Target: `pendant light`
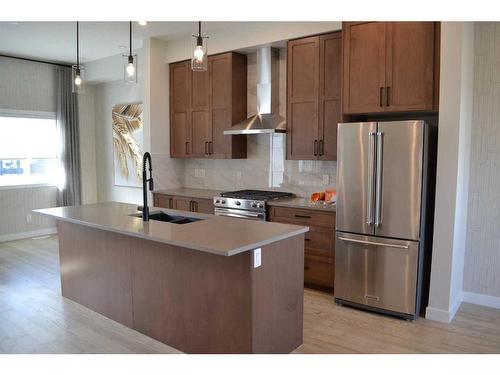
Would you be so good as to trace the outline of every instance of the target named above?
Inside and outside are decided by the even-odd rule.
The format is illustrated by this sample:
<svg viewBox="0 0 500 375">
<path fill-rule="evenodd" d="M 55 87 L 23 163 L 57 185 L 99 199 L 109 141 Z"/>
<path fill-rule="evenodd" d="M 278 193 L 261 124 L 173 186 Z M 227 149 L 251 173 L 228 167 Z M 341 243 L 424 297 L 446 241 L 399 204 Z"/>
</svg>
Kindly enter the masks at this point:
<svg viewBox="0 0 500 375">
<path fill-rule="evenodd" d="M 72 66 L 72 92 L 78 94 L 83 94 L 85 89 L 84 74 L 84 67 L 80 64 L 79 47 L 79 23 L 77 20 L 76 25 L 77 26 L 76 33 L 77 38 L 76 49 L 76 64 Z"/>
<path fill-rule="evenodd" d="M 127 56 L 127 54 L 123 55 L 126 59 L 124 65 L 124 82 L 129 84 L 133 84 L 137 83 L 137 55 L 132 53 L 132 22 L 129 22 L 129 52 Z"/>
<path fill-rule="evenodd" d="M 193 55 L 191 61 L 191 69 L 194 71 L 206 71 L 208 66 L 207 61 L 207 46 L 208 36 L 203 36 L 201 28 L 201 21 L 199 21 L 198 26 L 198 34 L 193 34 L 192 37 L 193 51 Z"/>
</svg>

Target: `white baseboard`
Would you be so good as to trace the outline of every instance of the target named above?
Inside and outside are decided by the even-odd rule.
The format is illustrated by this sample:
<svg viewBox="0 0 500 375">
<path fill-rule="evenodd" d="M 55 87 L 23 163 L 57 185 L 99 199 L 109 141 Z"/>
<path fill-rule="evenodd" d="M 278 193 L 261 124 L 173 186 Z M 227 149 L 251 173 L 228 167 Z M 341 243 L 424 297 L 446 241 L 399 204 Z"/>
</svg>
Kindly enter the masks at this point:
<svg viewBox="0 0 500 375">
<path fill-rule="evenodd" d="M 0 235 L 0 242 L 3 242 L 16 240 L 34 237 L 48 235 L 57 233 L 57 228 L 53 227 L 55 228 L 50 228 L 32 231 L 24 232 L 17 233 L 4 235 Z"/>
<path fill-rule="evenodd" d="M 486 295 L 470 292 L 465 292 L 464 290 L 463 295 L 463 302 L 465 302 L 493 308 L 500 309 L 500 297 L 498 297 Z"/>
<path fill-rule="evenodd" d="M 455 303 L 450 310 L 444 310 L 435 308 L 428 306 L 426 309 L 426 313 L 425 318 L 427 319 L 449 324 L 453 319 L 461 304 L 462 300 L 460 299 L 455 302 Z"/>
</svg>

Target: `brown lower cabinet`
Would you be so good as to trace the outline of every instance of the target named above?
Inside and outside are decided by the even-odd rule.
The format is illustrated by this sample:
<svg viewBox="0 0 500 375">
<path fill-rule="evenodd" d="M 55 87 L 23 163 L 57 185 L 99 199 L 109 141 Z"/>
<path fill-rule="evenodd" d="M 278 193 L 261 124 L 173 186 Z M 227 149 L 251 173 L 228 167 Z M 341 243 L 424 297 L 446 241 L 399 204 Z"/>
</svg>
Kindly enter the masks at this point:
<svg viewBox="0 0 500 375">
<path fill-rule="evenodd" d="M 335 212 L 326 212 L 314 210 L 283 207 L 271 207 L 269 214 L 269 221 L 309 226 L 310 231 L 305 234 L 304 284 L 309 287 L 333 292 L 334 286 L 335 237 Z"/>
<path fill-rule="evenodd" d="M 214 210 L 213 203 L 211 199 L 203 199 L 192 197 L 176 196 L 154 193 L 154 206 L 156 207 L 174 209 L 184 211 L 197 212 L 202 213 L 213 214 Z"/>
</svg>

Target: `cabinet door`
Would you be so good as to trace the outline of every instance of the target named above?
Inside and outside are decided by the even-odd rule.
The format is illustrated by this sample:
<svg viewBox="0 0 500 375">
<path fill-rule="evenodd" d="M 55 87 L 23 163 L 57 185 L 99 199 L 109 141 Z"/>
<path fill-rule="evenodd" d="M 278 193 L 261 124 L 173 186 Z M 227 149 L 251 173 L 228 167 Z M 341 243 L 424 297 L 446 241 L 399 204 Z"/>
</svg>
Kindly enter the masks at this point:
<svg viewBox="0 0 500 375">
<path fill-rule="evenodd" d="M 356 113 L 369 113 L 382 112 L 385 110 L 383 102 L 383 91 L 385 86 L 385 66 L 386 50 L 385 43 L 386 23 L 382 22 L 347 23 L 343 23 L 343 61 L 344 65 L 343 82 L 343 108 L 345 113 L 355 114 Z"/>
<path fill-rule="evenodd" d="M 231 143 L 231 137 L 223 135 L 223 131 L 231 127 L 231 75 L 231 54 L 225 54 L 209 57 L 209 68 L 211 77 L 210 84 L 211 116 L 211 139 L 210 152 L 214 158 L 223 158 L 230 157 Z"/>
<path fill-rule="evenodd" d="M 214 212 L 213 202 L 211 200 L 203 199 L 193 199 L 193 204 L 194 212 L 204 213 L 209 214 L 213 214 Z"/>
<path fill-rule="evenodd" d="M 319 37 L 311 37 L 288 42 L 287 97 L 287 133 L 287 159 L 300 160 L 309 160 L 317 158 L 319 148 L 318 131 L 318 124 L 319 100 L 318 96 L 319 82 Z"/>
<path fill-rule="evenodd" d="M 156 207 L 165 208 L 169 208 L 169 209 L 173 208 L 173 197 L 161 194 L 154 194 L 154 206 Z"/>
<path fill-rule="evenodd" d="M 172 157 L 186 157 L 190 151 L 190 90 L 189 86 L 190 76 L 189 62 L 186 61 L 170 65 L 170 144 Z"/>
<path fill-rule="evenodd" d="M 434 88 L 434 34 L 435 24 L 431 22 L 387 22 L 386 87 L 386 111 L 404 111 L 433 110 Z"/>
<path fill-rule="evenodd" d="M 342 116 L 341 111 L 341 67 L 342 45 L 341 32 L 337 32 L 332 34 L 326 35 L 320 37 L 320 94 L 319 98 L 320 104 L 319 137 L 319 159 L 324 160 L 337 160 L 337 125 L 341 120 Z"/>
<path fill-rule="evenodd" d="M 191 141 L 192 147 L 192 156 L 197 157 L 204 157 L 208 156 L 208 143 L 211 139 L 210 132 L 210 116 L 209 112 L 210 100 L 210 87 L 209 72 L 207 71 L 203 72 L 191 71 L 191 117 L 192 137 Z"/>
<path fill-rule="evenodd" d="M 191 211 L 192 206 L 191 202 L 192 202 L 191 198 L 181 197 L 174 197 L 173 199 L 174 209 L 184 211 Z"/>
</svg>

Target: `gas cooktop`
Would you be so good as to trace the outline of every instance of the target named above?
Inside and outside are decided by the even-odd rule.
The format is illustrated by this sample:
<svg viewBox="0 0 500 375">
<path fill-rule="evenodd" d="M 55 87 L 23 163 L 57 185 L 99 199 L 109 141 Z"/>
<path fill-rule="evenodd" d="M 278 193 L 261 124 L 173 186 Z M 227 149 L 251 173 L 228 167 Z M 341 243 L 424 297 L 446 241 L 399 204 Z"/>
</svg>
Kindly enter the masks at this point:
<svg viewBox="0 0 500 375">
<path fill-rule="evenodd" d="M 220 196 L 226 198 L 243 199 L 265 201 L 272 200 L 287 197 L 293 196 L 293 193 L 273 191 L 251 190 L 238 190 L 240 191 L 225 192 L 221 193 Z"/>
</svg>

